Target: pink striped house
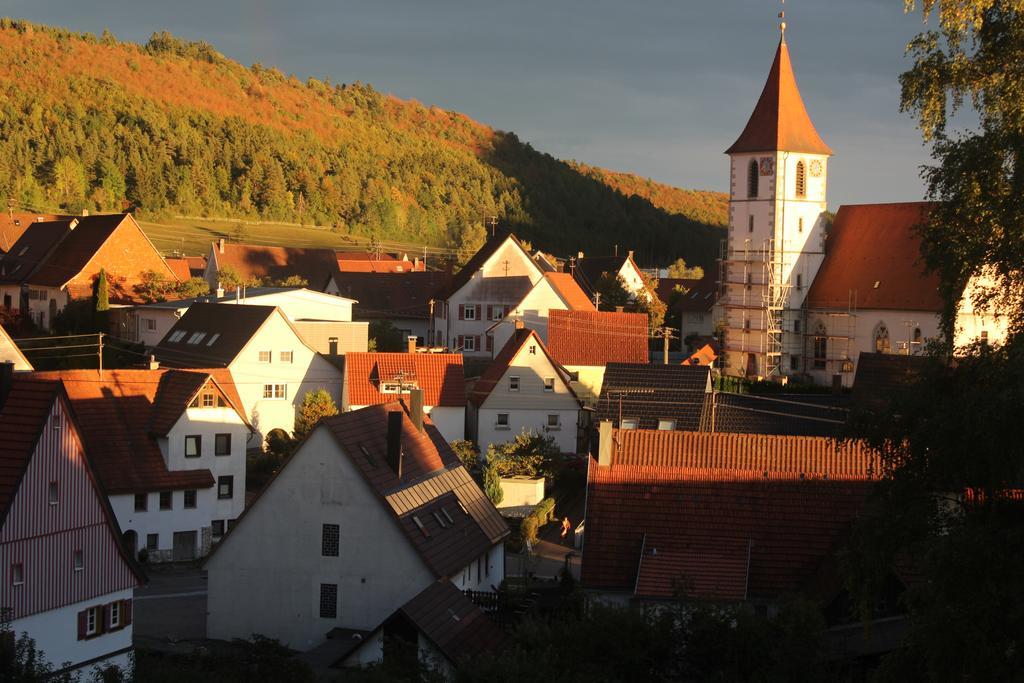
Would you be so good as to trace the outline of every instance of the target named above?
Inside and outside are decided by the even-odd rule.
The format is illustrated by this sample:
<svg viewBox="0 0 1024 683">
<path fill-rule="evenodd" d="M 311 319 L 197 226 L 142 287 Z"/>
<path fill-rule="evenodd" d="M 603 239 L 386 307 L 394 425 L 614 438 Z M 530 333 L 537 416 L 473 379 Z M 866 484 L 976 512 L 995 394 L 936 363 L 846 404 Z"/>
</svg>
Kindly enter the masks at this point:
<svg viewBox="0 0 1024 683">
<path fill-rule="evenodd" d="M 132 591 L 144 578 L 122 547 L 118 525 L 88 458 L 62 383 L 13 375 L 10 364 L 0 364 L 0 607 L 2 628 L 13 630 L 15 637 L 27 632 L 56 670 L 88 670 L 97 665 L 126 665 L 132 646 Z"/>
</svg>

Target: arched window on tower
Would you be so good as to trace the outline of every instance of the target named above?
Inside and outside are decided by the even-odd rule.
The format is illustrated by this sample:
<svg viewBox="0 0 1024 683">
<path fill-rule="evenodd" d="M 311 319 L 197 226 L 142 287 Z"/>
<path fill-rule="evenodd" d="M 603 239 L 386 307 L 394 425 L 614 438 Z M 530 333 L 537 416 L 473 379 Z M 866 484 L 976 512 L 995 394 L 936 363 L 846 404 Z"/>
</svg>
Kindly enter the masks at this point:
<svg viewBox="0 0 1024 683">
<path fill-rule="evenodd" d="M 748 198 L 757 198 L 758 194 L 759 173 L 757 161 L 756 159 L 751 159 L 748 168 Z"/>
<path fill-rule="evenodd" d="M 806 197 L 806 167 L 804 161 L 797 161 L 796 170 L 796 197 Z"/>
<path fill-rule="evenodd" d="M 878 353 L 891 353 L 891 347 L 889 333 L 889 331 L 884 323 L 879 323 L 876 327 L 874 337 L 875 351 Z"/>
<path fill-rule="evenodd" d="M 827 331 L 823 323 L 819 321 L 816 326 L 813 344 L 814 369 L 825 369 L 827 358 L 827 342 L 828 338 Z"/>
</svg>

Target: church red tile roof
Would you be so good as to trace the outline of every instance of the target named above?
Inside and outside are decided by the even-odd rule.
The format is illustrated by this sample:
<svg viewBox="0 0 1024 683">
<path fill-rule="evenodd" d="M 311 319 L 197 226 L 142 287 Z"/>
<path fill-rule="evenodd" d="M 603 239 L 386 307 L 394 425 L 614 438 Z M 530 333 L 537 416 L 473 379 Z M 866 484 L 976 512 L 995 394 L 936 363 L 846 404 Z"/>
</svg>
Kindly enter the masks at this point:
<svg viewBox="0 0 1024 683">
<path fill-rule="evenodd" d="M 407 382 L 414 381 L 423 392 L 424 406 L 439 406 L 464 407 L 466 402 L 463 361 L 462 354 L 404 353 L 377 353 L 353 352 L 345 355 L 345 378 L 348 404 L 356 406 L 373 405 L 395 401 L 400 396 L 392 393 L 386 394 L 380 393 L 380 382 L 393 381 L 400 377 Z"/>
<path fill-rule="evenodd" d="M 664 599 L 681 595 L 700 600 L 770 599 L 808 586 L 862 508 L 873 479 L 875 458 L 859 445 L 839 446 L 827 439 L 726 434 L 696 434 L 612 430 L 617 444 L 609 466 L 590 462 L 586 519 L 586 546 L 580 579 L 585 588 L 621 592 L 643 599 Z"/>
<path fill-rule="evenodd" d="M 610 362 L 645 363 L 649 361 L 648 342 L 648 322 L 646 314 L 599 311 L 565 311 L 551 310 L 549 314 L 548 330 L 549 352 L 554 360 L 564 366 L 603 366 Z"/>
<path fill-rule="evenodd" d="M 740 136 L 726 152 L 727 154 L 757 152 L 786 151 L 828 155 L 832 153 L 817 132 L 807 112 L 796 82 L 786 42 L 784 38 L 780 42 L 764 88 L 746 126 Z"/>
<path fill-rule="evenodd" d="M 805 305 L 810 309 L 866 309 L 940 312 L 942 308 L 938 274 L 926 273 L 921 254 L 921 242 L 915 227 L 926 219 L 930 205 L 926 202 L 884 204 L 842 205 L 837 213 L 826 244 L 826 256 L 808 292 Z"/>
</svg>

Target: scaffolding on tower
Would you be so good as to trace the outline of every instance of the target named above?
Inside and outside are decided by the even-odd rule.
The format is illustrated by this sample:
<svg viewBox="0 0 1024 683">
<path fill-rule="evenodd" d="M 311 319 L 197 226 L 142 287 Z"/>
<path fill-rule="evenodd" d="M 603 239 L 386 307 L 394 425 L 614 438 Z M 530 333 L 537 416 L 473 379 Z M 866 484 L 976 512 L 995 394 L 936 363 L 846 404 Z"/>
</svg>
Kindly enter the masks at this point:
<svg viewBox="0 0 1024 683">
<path fill-rule="evenodd" d="M 786 275 L 785 251 L 775 249 L 775 241 L 771 239 L 765 242 L 762 278 L 764 285 L 762 289 L 762 301 L 764 322 L 765 366 L 765 376 L 770 379 L 782 378 L 783 330 L 784 313 L 788 300 L 791 286 Z"/>
</svg>

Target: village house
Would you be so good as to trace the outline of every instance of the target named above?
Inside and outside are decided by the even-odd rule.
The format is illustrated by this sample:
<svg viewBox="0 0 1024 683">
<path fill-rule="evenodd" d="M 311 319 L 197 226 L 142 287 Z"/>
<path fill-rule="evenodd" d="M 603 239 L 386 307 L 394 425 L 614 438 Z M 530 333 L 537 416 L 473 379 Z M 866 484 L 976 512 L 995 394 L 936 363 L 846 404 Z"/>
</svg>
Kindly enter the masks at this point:
<svg viewBox="0 0 1024 683">
<path fill-rule="evenodd" d="M 38 377 L 62 381 L 76 416 L 80 434 L 121 529 L 125 548 L 134 556 L 144 549 L 148 562 L 183 561 L 204 556 L 245 508 L 246 449 L 251 433 L 234 384 L 226 370 L 204 370 L 192 371 L 156 369 L 150 370 L 76 370 L 36 373 Z"/>
<path fill-rule="evenodd" d="M 304 341 L 320 353 L 331 353 L 332 347 L 337 355 L 353 351 L 366 351 L 368 340 L 368 323 L 352 322 L 354 300 L 299 287 L 254 287 L 227 293 L 221 290 L 212 295 L 181 300 L 160 302 L 136 306 L 133 310 L 137 332 L 136 340 L 151 348 L 156 347 L 193 303 L 199 302 L 238 305 L 277 306 L 303 337 Z M 332 338 L 337 344 L 331 346 Z"/>
<path fill-rule="evenodd" d="M 515 333 L 475 383 L 469 395 L 467 437 L 485 450 L 489 444 L 502 444 L 525 432 L 552 437 L 562 453 L 577 453 L 581 430 L 587 425 L 581 424 L 581 403 L 570 385 L 568 373 L 553 360 L 536 332 L 522 327 L 517 327 Z"/>
<path fill-rule="evenodd" d="M 490 359 L 494 354 L 486 347 L 487 331 L 494 323 L 502 320 L 543 277 L 543 273 L 515 235 L 498 235 L 490 239 L 455 276 L 447 289 L 438 294 L 439 301 L 434 310 L 434 345 L 447 347 L 474 359 Z"/>
<path fill-rule="evenodd" d="M 409 353 L 346 353 L 344 387 L 342 402 L 343 410 L 357 410 L 368 406 L 409 399 L 411 390 L 420 390 L 424 402 L 423 409 L 447 442 L 465 439 L 466 396 L 462 354 L 416 352 L 411 340 Z"/>
<path fill-rule="evenodd" d="M 715 331 L 714 307 L 717 301 L 718 284 L 716 275 L 707 271 L 702 279 L 684 279 L 662 278 L 658 280 L 656 291 L 659 299 L 665 303 L 667 308 L 667 318 L 677 317 L 679 326 L 678 331 L 680 350 L 685 351 L 699 348 L 688 348 L 688 340 L 711 337 Z"/>
<path fill-rule="evenodd" d="M 371 632 L 438 580 L 451 582 L 457 590 L 494 591 L 505 577 L 504 539 L 509 532 L 506 524 L 427 417 L 401 402 L 373 406 L 322 419 L 275 475 L 206 562 L 209 590 L 207 634 L 214 639 L 247 638 L 254 631 L 279 640 L 288 647 L 305 652 L 324 643 L 334 629 Z M 422 397 L 413 397 L 410 404 L 422 404 Z"/>
<path fill-rule="evenodd" d="M 551 312 L 549 319 L 548 350 L 552 358 L 571 374 L 572 387 L 580 399 L 589 406 L 595 405 L 600 394 L 607 364 L 612 362 L 633 363 L 645 363 L 649 361 L 648 319 L 646 314 L 603 311 L 555 311 Z"/>
<path fill-rule="evenodd" d="M 14 371 L 29 371 L 34 368 L 20 349 L 1 324 L 0 327 L 0 364 L 5 363 L 12 363 Z"/>
<path fill-rule="evenodd" d="M 113 310 L 140 301 L 134 287 L 143 283 L 143 273 L 154 272 L 176 282 L 178 278 L 130 214 L 109 214 L 31 223 L 8 253 L 0 257 L 0 294 L 4 308 L 27 312 L 34 323 L 44 330 L 51 330 L 54 318 L 71 300 L 92 298 L 97 274 L 102 268 L 108 276 L 110 304 Z M 112 330 L 119 336 L 129 336 L 128 321 L 116 315 L 112 317 Z"/>
<path fill-rule="evenodd" d="M 152 352 L 163 366 L 182 368 L 227 368 L 237 389 L 246 416 L 261 442 L 272 429 L 282 429 L 290 434 L 294 428 L 295 415 L 307 393 L 325 389 L 337 405 L 341 403 L 342 381 L 339 358 L 321 354 L 305 342 L 303 336 L 279 307 L 270 306 L 193 303 Z"/>
<path fill-rule="evenodd" d="M 597 292 L 601 280 L 606 277 L 620 278 L 626 291 L 630 293 L 633 299 L 643 294 L 646 290 L 646 284 L 641 270 L 633 258 L 634 251 L 628 251 L 625 256 L 620 256 L 586 257 L 581 250 L 576 258 L 570 259 L 564 266 L 565 272 L 570 272 L 589 297 L 593 298 Z"/>
<path fill-rule="evenodd" d="M 435 340 L 430 332 L 431 310 L 441 304 L 436 301 L 438 292 L 448 287 L 453 275 L 444 271 L 417 271 L 407 272 L 346 272 L 338 271 L 332 274 L 324 291 L 329 294 L 350 298 L 356 302 L 353 311 L 354 320 L 373 322 L 378 321 L 391 323 L 403 339 L 412 336 L 417 337 L 418 346 L 431 346 Z"/>
<path fill-rule="evenodd" d="M 226 269 L 247 286 L 275 285 L 297 278 L 305 281 L 305 286 L 316 291 L 322 291 L 330 275 L 338 268 L 337 254 L 331 249 L 251 245 L 231 243 L 222 238 L 211 245 L 203 277 L 209 285 L 211 292 L 223 287 L 218 272 Z"/>
<path fill-rule="evenodd" d="M 520 302 L 513 307 L 498 321 L 491 325 L 486 333 L 485 349 L 494 354 L 501 350 L 513 335 L 517 322 L 535 331 L 546 344 L 548 340 L 548 320 L 550 311 L 596 311 L 595 307 L 569 273 L 546 272 L 526 294 Z"/>
<path fill-rule="evenodd" d="M 0 637 L 28 635 L 56 671 L 89 673 L 93 668 L 114 665 L 126 670 L 132 650 L 134 589 L 146 580 L 121 544 L 120 531 L 93 462 L 93 452 L 85 446 L 73 409 L 60 383 L 14 374 L 9 364 L 0 364 L 0 578 L 0 620 L 11 633 L 0 633 Z"/>
</svg>

